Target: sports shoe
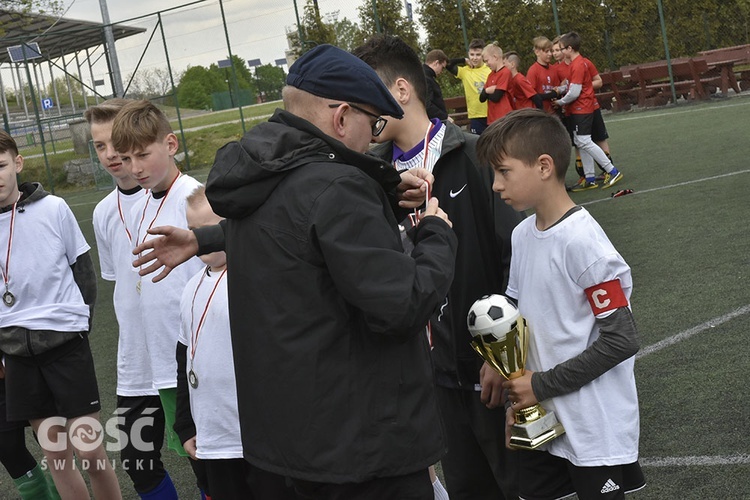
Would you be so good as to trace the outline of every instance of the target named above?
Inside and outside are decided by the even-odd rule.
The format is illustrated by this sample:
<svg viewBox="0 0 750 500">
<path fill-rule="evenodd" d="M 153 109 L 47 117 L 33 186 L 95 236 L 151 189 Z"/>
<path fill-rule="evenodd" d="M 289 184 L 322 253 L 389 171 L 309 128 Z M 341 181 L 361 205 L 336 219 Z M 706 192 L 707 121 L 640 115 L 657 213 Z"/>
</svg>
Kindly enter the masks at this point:
<svg viewBox="0 0 750 500">
<path fill-rule="evenodd" d="M 594 181 L 588 181 L 585 179 L 583 179 L 583 182 L 580 182 L 574 186 L 571 190 L 573 192 L 579 192 L 583 191 L 597 188 L 598 184 Z"/>
<path fill-rule="evenodd" d="M 623 173 L 618 171 L 614 176 L 609 173 L 606 174 L 603 182 L 601 188 L 604 189 L 611 187 L 618 182 L 623 178 Z"/>
<path fill-rule="evenodd" d="M 570 186 L 566 186 L 566 191 L 571 191 L 578 187 L 586 183 L 585 177 L 580 177 L 578 181 Z"/>
</svg>

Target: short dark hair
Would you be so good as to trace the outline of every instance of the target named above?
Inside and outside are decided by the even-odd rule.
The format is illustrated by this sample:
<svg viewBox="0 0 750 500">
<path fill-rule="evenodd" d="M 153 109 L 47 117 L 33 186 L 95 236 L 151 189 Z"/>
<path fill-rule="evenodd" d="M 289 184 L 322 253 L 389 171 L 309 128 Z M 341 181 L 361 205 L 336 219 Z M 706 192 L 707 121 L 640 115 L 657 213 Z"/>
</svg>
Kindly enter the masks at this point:
<svg viewBox="0 0 750 500">
<path fill-rule="evenodd" d="M 479 38 L 475 38 L 470 42 L 469 46 L 469 50 L 474 49 L 483 49 L 486 45 L 485 41 L 484 40 Z"/>
<path fill-rule="evenodd" d="M 560 43 L 562 47 L 571 47 L 574 51 L 579 52 L 581 45 L 581 36 L 576 32 L 572 31 L 561 36 Z"/>
<path fill-rule="evenodd" d="M 426 81 L 421 61 L 414 50 L 399 37 L 388 35 L 375 35 L 364 44 L 354 49 L 352 53 L 374 69 L 389 89 L 395 83 L 398 78 L 403 78 L 411 84 L 419 101 L 426 106 Z"/>
<path fill-rule="evenodd" d="M 438 49 L 429 51 L 426 55 L 425 60 L 426 65 L 436 61 L 439 62 L 448 62 L 448 58 L 444 51 Z"/>
<path fill-rule="evenodd" d="M 533 165 L 541 155 L 546 154 L 552 158 L 555 166 L 555 173 L 558 180 L 564 182 L 571 155 L 571 143 L 569 134 L 559 119 L 541 110 L 528 108 L 513 111 L 491 125 L 482 133 L 477 143 L 477 156 L 481 164 L 497 167 L 504 157 L 517 159 L 527 165 Z"/>
<path fill-rule="evenodd" d="M 19 153 L 17 144 L 12 136 L 5 131 L 0 129 L 0 154 L 8 152 L 14 157 L 18 157 Z"/>
<path fill-rule="evenodd" d="M 115 117 L 124 106 L 131 102 L 130 100 L 121 98 L 112 98 L 101 103 L 95 106 L 89 107 L 84 113 L 84 117 L 89 124 L 96 123 L 106 123 L 114 120 Z"/>
</svg>

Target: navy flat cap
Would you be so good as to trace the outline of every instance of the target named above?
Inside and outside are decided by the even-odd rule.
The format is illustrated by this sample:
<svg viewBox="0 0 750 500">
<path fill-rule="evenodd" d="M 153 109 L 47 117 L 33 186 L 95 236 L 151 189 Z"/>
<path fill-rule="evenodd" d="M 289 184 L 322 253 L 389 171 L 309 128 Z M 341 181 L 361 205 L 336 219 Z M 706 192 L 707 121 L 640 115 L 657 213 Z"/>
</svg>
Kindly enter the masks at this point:
<svg viewBox="0 0 750 500">
<path fill-rule="evenodd" d="M 302 56 L 290 67 L 286 82 L 289 85 L 317 96 L 338 101 L 368 104 L 376 108 L 379 113 L 399 119 L 403 117 L 403 111 L 375 71 L 359 58 L 332 45 L 325 44 L 317 46 Z"/>
</svg>

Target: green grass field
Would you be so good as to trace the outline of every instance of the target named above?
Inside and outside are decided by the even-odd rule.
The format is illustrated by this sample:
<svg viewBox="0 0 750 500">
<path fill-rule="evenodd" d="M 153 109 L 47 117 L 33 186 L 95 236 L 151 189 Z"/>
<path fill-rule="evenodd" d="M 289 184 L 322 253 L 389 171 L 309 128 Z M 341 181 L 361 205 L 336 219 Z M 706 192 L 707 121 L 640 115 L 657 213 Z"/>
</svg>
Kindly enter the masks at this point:
<svg viewBox="0 0 750 500">
<path fill-rule="evenodd" d="M 750 499 L 750 437 L 748 433 L 750 369 L 747 340 L 750 329 L 750 269 L 748 223 L 743 223 L 750 185 L 748 126 L 750 94 L 712 102 L 607 116 L 613 158 L 625 177 L 615 188 L 573 194 L 574 199 L 593 213 L 632 268 L 635 287 L 631 305 L 639 326 L 642 347 L 635 365 L 641 405 L 641 459 L 649 485 L 632 499 Z M 115 368 L 117 328 L 111 303 L 112 285 L 101 281 L 92 341 L 97 367 L 105 420 L 115 407 Z M 94 205 L 106 192 L 88 192 L 65 195 L 93 248 L 94 244 L 91 216 Z M 186 460 L 165 451 L 167 465 L 182 498 L 198 498 Z M 0 474 L 0 498 L 15 498 L 12 483 L 6 474 Z M 136 498 L 125 472 L 117 470 L 125 498 Z M 632 195 L 611 199 L 609 193 L 626 187 L 635 190 Z M 190 172 L 200 180 L 205 180 L 206 170 Z M 38 446 L 29 438 L 30 448 L 41 458 Z M 575 175 L 571 170 L 567 180 L 573 183 Z"/>
</svg>

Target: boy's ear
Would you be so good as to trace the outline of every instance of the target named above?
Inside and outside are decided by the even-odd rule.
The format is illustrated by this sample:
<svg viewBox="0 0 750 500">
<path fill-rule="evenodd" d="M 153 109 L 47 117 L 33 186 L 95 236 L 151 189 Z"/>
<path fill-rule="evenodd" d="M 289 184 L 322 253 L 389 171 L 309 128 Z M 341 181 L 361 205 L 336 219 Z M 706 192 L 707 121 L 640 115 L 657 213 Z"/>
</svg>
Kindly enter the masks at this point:
<svg viewBox="0 0 750 500">
<path fill-rule="evenodd" d="M 18 174 L 23 170 L 24 160 L 23 156 L 19 155 L 17 155 L 15 159 L 16 173 Z"/>
<path fill-rule="evenodd" d="M 165 141 L 167 145 L 170 156 L 174 156 L 179 149 L 179 141 L 174 133 L 170 133 L 165 137 Z"/>
<path fill-rule="evenodd" d="M 411 95 L 412 89 L 411 84 L 404 78 L 401 77 L 397 79 L 392 88 L 392 93 L 397 102 L 402 105 L 408 103 Z"/>
<path fill-rule="evenodd" d="M 550 155 L 546 154 L 543 154 L 538 157 L 537 161 L 543 180 L 554 177 L 555 175 L 555 166 L 554 161 Z"/>
</svg>

